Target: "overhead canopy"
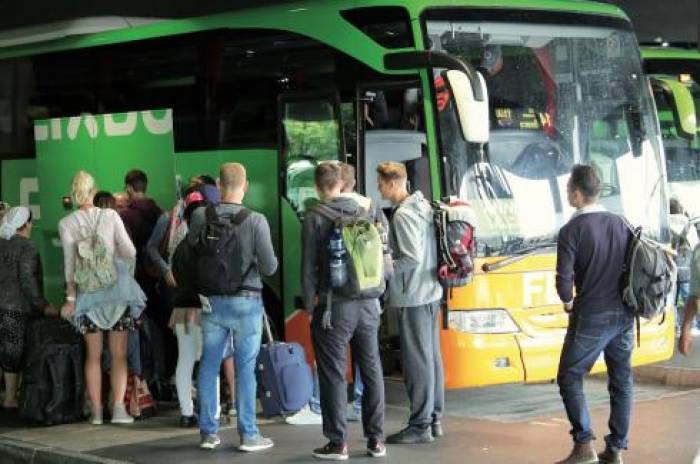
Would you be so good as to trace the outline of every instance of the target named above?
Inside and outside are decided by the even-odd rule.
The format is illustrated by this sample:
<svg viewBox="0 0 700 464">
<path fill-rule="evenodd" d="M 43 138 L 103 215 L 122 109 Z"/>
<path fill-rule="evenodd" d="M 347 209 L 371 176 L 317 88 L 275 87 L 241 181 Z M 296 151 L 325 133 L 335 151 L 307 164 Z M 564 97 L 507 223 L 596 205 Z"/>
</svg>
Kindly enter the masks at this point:
<svg viewBox="0 0 700 464">
<path fill-rule="evenodd" d="M 19 28 L 79 18 L 99 16 L 121 16 L 147 18 L 178 18 L 216 13 L 255 6 L 284 3 L 292 0 L 209 0 L 202 2 L 163 0 L 104 0 L 89 2 L 82 0 L 28 0 L 24 2 L 8 1 L 0 2 L 0 30 Z M 624 9 L 632 20 L 641 42 L 651 42 L 658 38 L 675 43 L 696 43 L 698 34 L 698 4 L 700 0 L 606 0 Z"/>
<path fill-rule="evenodd" d="M 24 2 L 10 1 L 0 1 L 0 30 L 20 28 L 85 17 L 106 16 L 122 16 L 148 18 L 180 18 L 217 13 L 256 6 L 285 3 L 292 0 L 208 0 L 203 2 L 164 0 L 103 0 L 88 2 L 81 0 L 63 0 L 59 2 L 52 0 L 29 0 Z"/>
</svg>

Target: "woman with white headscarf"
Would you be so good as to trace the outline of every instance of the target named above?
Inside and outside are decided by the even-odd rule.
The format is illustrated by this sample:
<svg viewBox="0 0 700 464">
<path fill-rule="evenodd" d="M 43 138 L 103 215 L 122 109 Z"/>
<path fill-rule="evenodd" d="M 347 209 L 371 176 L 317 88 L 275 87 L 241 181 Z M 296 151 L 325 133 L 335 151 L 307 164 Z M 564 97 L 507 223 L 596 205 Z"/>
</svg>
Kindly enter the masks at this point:
<svg viewBox="0 0 700 464">
<path fill-rule="evenodd" d="M 29 318 L 43 312 L 49 314 L 54 311 L 44 297 L 43 292 L 41 265 L 38 251 L 30 238 L 33 225 L 31 212 L 28 208 L 20 206 L 9 209 L 0 223 L 0 299 L 0 362 L 6 387 L 6 393 L 3 404 L 4 409 L 17 409 L 17 379 L 23 357 L 25 332 Z"/>
</svg>

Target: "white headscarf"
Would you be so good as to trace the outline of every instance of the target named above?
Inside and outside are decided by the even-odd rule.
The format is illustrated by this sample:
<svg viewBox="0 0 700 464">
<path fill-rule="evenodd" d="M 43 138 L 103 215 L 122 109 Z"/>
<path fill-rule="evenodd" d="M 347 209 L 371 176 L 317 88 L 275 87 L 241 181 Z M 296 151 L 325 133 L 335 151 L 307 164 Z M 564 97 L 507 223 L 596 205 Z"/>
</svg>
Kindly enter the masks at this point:
<svg viewBox="0 0 700 464">
<path fill-rule="evenodd" d="M 18 229 L 25 225 L 28 221 L 30 217 L 30 212 L 29 208 L 22 206 L 12 208 L 4 215 L 0 224 L 0 238 L 8 240 L 14 236 Z"/>
</svg>

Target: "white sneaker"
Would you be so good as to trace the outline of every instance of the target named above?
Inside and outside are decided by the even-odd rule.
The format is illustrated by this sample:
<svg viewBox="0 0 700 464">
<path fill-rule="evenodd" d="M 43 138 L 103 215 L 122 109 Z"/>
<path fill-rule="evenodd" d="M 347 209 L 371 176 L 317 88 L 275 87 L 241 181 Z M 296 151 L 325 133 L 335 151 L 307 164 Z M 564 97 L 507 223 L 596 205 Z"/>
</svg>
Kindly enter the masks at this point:
<svg viewBox="0 0 700 464">
<path fill-rule="evenodd" d="M 322 416 L 312 411 L 308 405 L 303 407 L 303 408 L 293 415 L 285 418 L 285 423 L 292 425 L 322 425 Z"/>
<path fill-rule="evenodd" d="M 103 424 L 103 420 L 102 409 L 92 410 L 90 417 L 90 424 L 95 425 L 101 425 Z"/>
<path fill-rule="evenodd" d="M 115 404 L 113 408 L 111 422 L 113 424 L 131 424 L 134 422 L 134 418 L 127 413 L 124 403 L 119 404 Z"/>
</svg>

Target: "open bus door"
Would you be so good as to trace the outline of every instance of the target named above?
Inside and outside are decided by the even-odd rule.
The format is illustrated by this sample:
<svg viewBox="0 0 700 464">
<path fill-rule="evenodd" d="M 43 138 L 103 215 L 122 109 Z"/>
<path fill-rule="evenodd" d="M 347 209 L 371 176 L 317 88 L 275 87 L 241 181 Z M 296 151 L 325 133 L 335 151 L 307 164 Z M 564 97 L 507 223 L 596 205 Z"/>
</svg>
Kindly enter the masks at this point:
<svg viewBox="0 0 700 464">
<path fill-rule="evenodd" d="M 339 161 L 343 152 L 343 135 L 340 114 L 340 104 L 337 92 L 331 90 L 326 92 L 290 93 L 280 95 L 278 100 L 281 191 L 280 202 L 281 247 L 284 251 L 281 262 L 284 314 L 288 315 L 285 322 L 285 340 L 298 342 L 305 347 L 307 359 L 314 360 L 309 328 L 309 318 L 303 304 L 301 278 L 302 249 L 301 242 L 303 216 L 319 201 L 314 182 L 314 170 L 319 163 L 326 161 Z"/>
</svg>

